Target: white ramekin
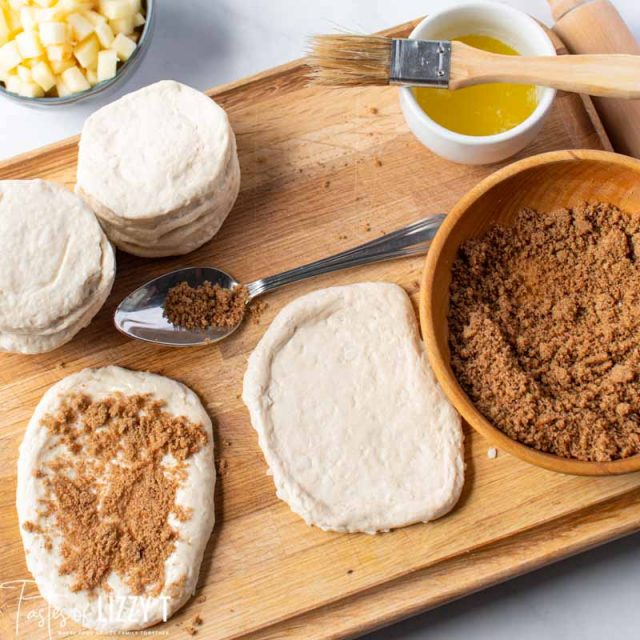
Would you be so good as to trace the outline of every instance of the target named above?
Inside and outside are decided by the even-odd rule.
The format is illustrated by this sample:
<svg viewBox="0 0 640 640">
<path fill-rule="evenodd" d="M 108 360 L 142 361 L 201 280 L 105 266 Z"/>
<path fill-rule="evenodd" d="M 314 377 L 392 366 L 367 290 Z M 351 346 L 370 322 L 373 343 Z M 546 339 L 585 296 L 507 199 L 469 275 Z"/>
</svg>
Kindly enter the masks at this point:
<svg viewBox="0 0 640 640">
<path fill-rule="evenodd" d="M 486 164 L 501 161 L 517 153 L 533 140 L 539 131 L 556 95 L 555 89 L 538 87 L 538 106 L 528 118 L 510 130 L 490 136 L 471 136 L 450 131 L 433 120 L 420 107 L 410 88 L 402 87 L 400 99 L 402 111 L 410 129 L 425 146 L 435 153 L 454 162 L 466 164 Z M 450 39 L 470 34 L 492 36 L 506 43 L 523 55 L 556 55 L 555 47 L 542 27 L 527 14 L 501 3 L 485 0 L 462 3 L 427 17 L 411 32 L 410 39 Z"/>
</svg>

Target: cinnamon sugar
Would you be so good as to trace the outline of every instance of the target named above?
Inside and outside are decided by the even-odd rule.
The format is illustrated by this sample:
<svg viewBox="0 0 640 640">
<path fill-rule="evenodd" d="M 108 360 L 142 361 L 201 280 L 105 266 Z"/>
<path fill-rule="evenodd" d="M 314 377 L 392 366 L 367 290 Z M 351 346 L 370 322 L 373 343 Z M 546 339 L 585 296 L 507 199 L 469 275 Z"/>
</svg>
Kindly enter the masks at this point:
<svg viewBox="0 0 640 640">
<path fill-rule="evenodd" d="M 40 525 L 30 521 L 24 522 L 24 523 L 22 528 L 26 531 L 32 533 L 43 533 L 43 529 Z"/>
<path fill-rule="evenodd" d="M 187 579 L 186 575 L 183 575 L 168 586 L 167 591 L 168 595 L 173 598 L 177 598 L 181 596 L 184 591 L 186 585 Z"/>
<path fill-rule="evenodd" d="M 640 220 L 606 204 L 591 204 L 547 214 L 524 209 L 509 229 L 496 225 L 481 239 L 468 241 L 461 247 L 452 271 L 449 318 L 451 365 L 460 383 L 483 414 L 510 437 L 539 450 L 580 460 L 607 461 L 640 454 Z"/>
<path fill-rule="evenodd" d="M 200 614 L 195 614 L 185 628 L 185 630 L 188 634 L 192 636 L 196 635 L 198 631 L 197 628 L 203 624 L 203 620 Z"/>
<path fill-rule="evenodd" d="M 261 321 L 263 315 L 269 307 L 268 303 L 266 303 L 260 300 L 253 300 L 248 307 L 252 322 L 257 325 L 259 325 Z"/>
<path fill-rule="evenodd" d="M 162 403 L 147 395 L 115 395 L 95 402 L 87 395 L 72 395 L 64 399 L 58 411 L 42 418 L 53 439 L 55 448 L 63 447 L 63 452 L 43 464 L 38 474 L 47 491 L 38 523 L 24 523 L 33 531 L 43 531 L 59 538 L 61 559 L 60 575 L 73 575 L 72 591 L 106 586 L 106 580 L 113 571 L 127 583 L 134 594 L 158 595 L 164 585 L 164 562 L 174 550 L 178 534 L 170 523 L 170 519 L 185 520 L 191 517 L 191 511 L 176 504 L 176 493 L 186 474 L 186 461 L 207 443 L 207 434 L 202 426 L 166 412 Z"/>
<path fill-rule="evenodd" d="M 206 281 L 198 287 L 192 287 L 186 282 L 181 282 L 169 290 L 164 301 L 164 315 L 171 324 L 188 329 L 205 329 L 211 327 L 234 327 L 243 319 L 248 299 L 248 291 L 246 287 L 240 286 L 230 289 L 221 287 Z"/>
</svg>

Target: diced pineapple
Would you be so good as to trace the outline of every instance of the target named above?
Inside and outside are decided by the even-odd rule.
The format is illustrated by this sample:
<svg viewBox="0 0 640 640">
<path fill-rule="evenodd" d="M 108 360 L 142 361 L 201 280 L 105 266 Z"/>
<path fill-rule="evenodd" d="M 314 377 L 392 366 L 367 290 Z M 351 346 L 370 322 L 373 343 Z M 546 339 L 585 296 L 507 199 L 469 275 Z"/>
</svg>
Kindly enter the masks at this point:
<svg viewBox="0 0 640 640">
<path fill-rule="evenodd" d="M 10 31 L 13 34 L 19 33 L 22 29 L 21 19 L 20 15 L 20 11 L 10 7 L 8 7 L 5 13 L 8 23 Z"/>
<path fill-rule="evenodd" d="M 20 15 L 21 23 L 23 30 L 27 31 L 31 31 L 37 29 L 36 13 L 36 9 L 32 7 L 23 7 L 20 11 Z"/>
<path fill-rule="evenodd" d="M 68 16 L 67 21 L 71 27 L 73 35 L 77 41 L 82 41 L 90 35 L 94 30 L 94 26 L 87 18 L 80 14 L 76 13 Z"/>
<path fill-rule="evenodd" d="M 41 61 L 32 68 L 32 76 L 34 81 L 42 88 L 44 92 L 48 92 L 55 86 L 56 82 L 55 76 L 49 65 L 45 62 Z"/>
<path fill-rule="evenodd" d="M 47 59 L 48 58 L 50 62 L 60 62 L 69 59 L 72 55 L 72 50 L 69 44 L 61 44 L 59 45 L 51 45 L 46 48 Z"/>
<path fill-rule="evenodd" d="M 22 32 L 16 36 L 15 40 L 21 57 L 26 58 L 38 57 L 44 52 L 40 40 L 38 32 Z"/>
<path fill-rule="evenodd" d="M 111 79 L 117 74 L 119 61 L 127 61 L 135 50 L 140 36 L 139 28 L 145 25 L 142 0 L 0 0 L 0 82 L 4 82 L 8 90 L 30 97 L 39 97 L 46 94 L 64 96 L 86 90 L 100 82 Z"/>
<path fill-rule="evenodd" d="M 66 70 L 74 66 L 75 66 L 75 61 L 72 57 L 64 60 L 58 61 L 51 61 L 50 64 L 52 69 L 57 76 L 62 73 Z"/>
<path fill-rule="evenodd" d="M 111 47 L 117 54 L 120 60 L 125 61 L 131 56 L 137 46 L 135 42 L 125 35 L 121 33 L 119 33 L 114 40 Z"/>
<path fill-rule="evenodd" d="M 37 23 L 40 24 L 44 22 L 54 22 L 65 19 L 64 17 L 58 15 L 54 8 L 35 8 L 35 18 Z"/>
<path fill-rule="evenodd" d="M 88 0 L 58 0 L 58 2 L 52 7 L 58 16 L 63 17 L 76 13 L 81 13 L 92 9 L 93 3 Z"/>
<path fill-rule="evenodd" d="M 112 50 L 103 50 L 98 55 L 98 64 L 97 73 L 98 81 L 101 82 L 110 79 L 116 75 L 118 58 L 117 53 Z"/>
<path fill-rule="evenodd" d="M 76 65 L 62 72 L 61 77 L 65 86 L 73 93 L 84 91 L 90 88 L 90 85 L 83 73 Z"/>
<path fill-rule="evenodd" d="M 44 92 L 42 88 L 34 82 L 32 81 L 29 82 L 21 81 L 20 88 L 18 92 L 21 96 L 32 98 L 38 98 L 44 96 Z"/>
<path fill-rule="evenodd" d="M 56 76 L 56 90 L 58 97 L 64 97 L 68 96 L 72 93 L 64 83 L 61 76 Z"/>
<path fill-rule="evenodd" d="M 74 48 L 74 56 L 84 69 L 91 68 L 96 68 L 98 60 L 98 53 L 100 49 L 100 44 L 95 34 L 93 34 Z"/>
<path fill-rule="evenodd" d="M 39 24 L 39 32 L 41 41 L 45 46 L 63 44 L 67 41 L 68 30 L 66 24 L 62 22 L 43 22 Z"/>
<path fill-rule="evenodd" d="M 14 68 L 22 61 L 22 57 L 19 52 L 16 41 L 12 41 L 0 47 L 0 66 L 3 70 L 8 71 Z"/>
<path fill-rule="evenodd" d="M 12 93 L 19 93 L 21 86 L 22 82 L 19 77 L 15 74 L 10 74 L 5 81 L 5 86 L 7 90 Z"/>
<path fill-rule="evenodd" d="M 101 46 L 106 49 L 110 47 L 114 40 L 115 36 L 111 28 L 108 23 L 104 22 L 96 25 L 95 28 L 95 32 L 97 36 Z"/>
<path fill-rule="evenodd" d="M 106 16 L 110 20 L 116 20 L 121 18 L 133 16 L 138 10 L 136 3 L 132 2 L 129 0 L 101 0 L 100 5 L 101 13 Z"/>
<path fill-rule="evenodd" d="M 84 11 L 83 15 L 96 27 L 100 24 L 106 23 L 106 17 L 99 13 L 93 10 Z"/>
<path fill-rule="evenodd" d="M 17 73 L 19 78 L 24 82 L 29 82 L 33 81 L 31 69 L 24 65 L 20 63 L 16 68 Z"/>
<path fill-rule="evenodd" d="M 39 57 L 27 59 L 23 60 L 21 64 L 31 69 L 38 63 L 44 60 L 44 56 L 39 56 Z"/>
<path fill-rule="evenodd" d="M 120 34 L 129 35 L 134 32 L 134 27 L 133 16 L 128 16 L 121 18 L 108 21 L 112 29 L 115 34 Z"/>
<path fill-rule="evenodd" d="M 63 61 L 66 57 L 65 52 L 65 45 L 51 45 L 46 48 L 46 56 L 50 63 L 54 63 Z"/>
<path fill-rule="evenodd" d="M 0 7 L 0 46 L 8 42 L 10 35 L 10 29 L 5 16 L 4 11 Z"/>
</svg>

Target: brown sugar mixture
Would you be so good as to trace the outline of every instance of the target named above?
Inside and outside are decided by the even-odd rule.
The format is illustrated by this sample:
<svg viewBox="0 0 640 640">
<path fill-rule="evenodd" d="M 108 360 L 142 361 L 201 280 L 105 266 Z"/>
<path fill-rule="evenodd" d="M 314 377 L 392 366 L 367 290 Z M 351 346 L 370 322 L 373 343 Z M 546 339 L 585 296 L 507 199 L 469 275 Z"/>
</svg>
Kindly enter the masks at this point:
<svg viewBox="0 0 640 640">
<path fill-rule="evenodd" d="M 248 291 L 246 287 L 240 286 L 230 289 L 224 288 L 207 281 L 197 287 L 192 287 L 186 282 L 182 282 L 170 289 L 167 294 L 164 303 L 164 315 L 173 325 L 189 329 L 205 329 L 211 327 L 232 327 L 236 325 L 243 319 L 248 299 Z"/>
<path fill-rule="evenodd" d="M 61 559 L 60 574 L 74 576 L 72 591 L 102 587 L 108 590 L 107 579 L 115 571 L 129 586 L 134 594 L 158 595 L 165 584 L 164 564 L 175 548 L 178 533 L 169 523 L 169 514 L 182 521 L 188 520 L 192 513 L 176 504 L 176 493 L 185 477 L 187 460 L 205 445 L 208 437 L 202 425 L 169 414 L 163 408 L 163 404 L 147 395 L 126 396 L 119 394 L 96 402 L 84 394 L 68 396 L 54 415 L 46 415 L 42 421 L 54 438 L 53 449 L 61 452 L 42 464 L 35 474 L 45 485 L 47 498 L 42 500 L 38 523 L 24 523 L 27 530 L 42 533 L 49 549 L 52 537 L 59 539 Z"/>
<path fill-rule="evenodd" d="M 449 317 L 451 364 L 456 377 L 479 409 L 492 423 L 512 438 L 541 451 L 588 461 L 608 461 L 640 454 L 640 218 L 629 215 L 608 204 L 591 204 L 551 213 L 523 210 L 509 229 L 496 225 L 484 237 L 462 244 L 452 270 Z"/>
</svg>

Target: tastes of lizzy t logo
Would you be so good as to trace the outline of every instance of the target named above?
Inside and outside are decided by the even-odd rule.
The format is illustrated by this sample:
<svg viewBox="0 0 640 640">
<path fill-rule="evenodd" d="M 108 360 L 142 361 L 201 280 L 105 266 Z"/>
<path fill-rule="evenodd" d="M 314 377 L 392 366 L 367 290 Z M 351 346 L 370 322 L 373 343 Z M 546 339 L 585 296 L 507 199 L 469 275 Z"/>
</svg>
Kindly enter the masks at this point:
<svg viewBox="0 0 640 640">
<path fill-rule="evenodd" d="M 166 622 L 168 615 L 168 597 L 122 596 L 100 594 L 88 599 L 85 604 L 69 607 L 65 613 L 49 605 L 40 594 L 34 580 L 15 580 L 0 584 L 0 638 L 8 640 L 50 640 L 89 631 L 85 628 L 106 625 L 112 628 L 125 629 L 134 622 L 143 624 L 151 619 L 159 618 Z M 158 629 L 137 632 L 145 636 L 166 635 L 166 631 Z M 122 632 L 134 636 L 136 632 Z"/>
</svg>

